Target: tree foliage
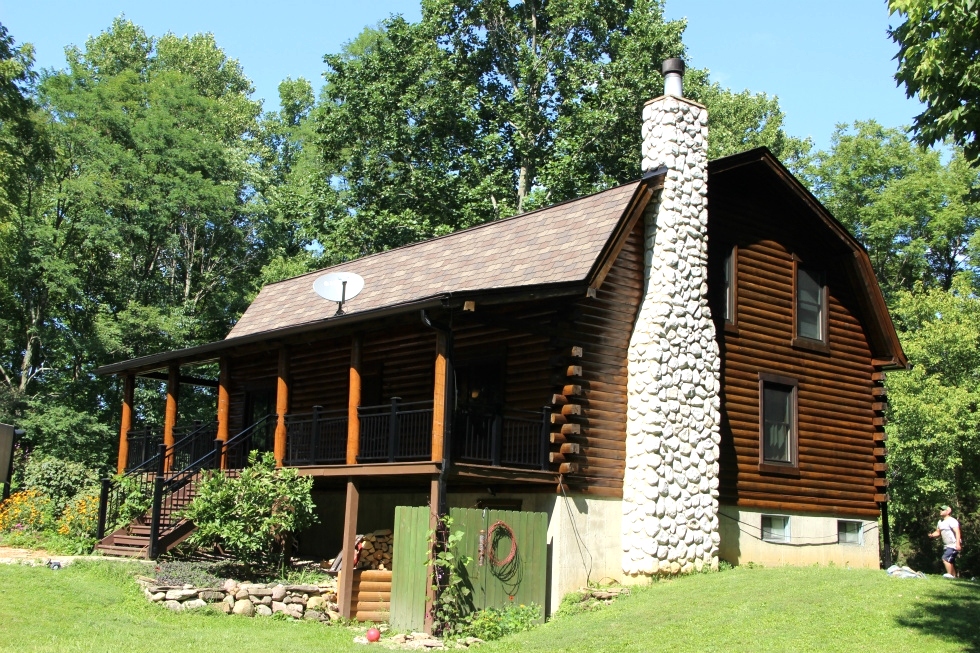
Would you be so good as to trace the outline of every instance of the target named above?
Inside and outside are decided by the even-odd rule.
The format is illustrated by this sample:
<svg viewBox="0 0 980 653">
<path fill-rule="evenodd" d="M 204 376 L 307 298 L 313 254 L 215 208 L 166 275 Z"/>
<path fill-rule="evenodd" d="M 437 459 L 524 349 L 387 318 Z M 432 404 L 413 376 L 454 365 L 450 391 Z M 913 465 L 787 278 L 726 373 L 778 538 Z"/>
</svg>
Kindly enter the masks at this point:
<svg viewBox="0 0 980 653">
<path fill-rule="evenodd" d="M 665 21 L 659 0 L 594 4 L 578 0 L 510 2 L 425 0 L 418 24 L 395 17 L 366 30 L 337 54 L 327 55 L 326 85 L 316 106 L 296 123 L 290 122 L 298 112 L 280 118 L 278 129 L 299 138 L 277 156 L 290 164 L 284 184 L 275 191 L 284 216 L 291 216 L 307 246 L 322 248 L 323 261 L 343 260 L 430 237 L 596 191 L 640 176 L 640 115 L 644 102 L 662 93 L 661 60 L 683 54 L 683 21 Z M 776 98 L 731 92 L 709 82 L 705 70 L 689 70 L 686 94 L 718 111 L 711 124 L 713 157 L 760 145 L 768 145 L 780 156 L 795 161 L 808 145 L 785 135 Z M 310 264 L 306 251 L 297 254 L 300 267 Z"/>
<path fill-rule="evenodd" d="M 973 267 L 977 243 L 973 242 L 980 220 L 980 207 L 975 192 L 980 184 L 978 173 L 966 163 L 961 151 L 955 147 L 948 161 L 943 162 L 939 151 L 916 148 L 902 130 L 886 128 L 872 120 L 855 122 L 852 126 L 839 125 L 833 136 L 831 150 L 815 154 L 807 171 L 807 177 L 816 195 L 868 250 L 878 279 L 889 298 L 901 290 L 912 290 L 918 282 L 925 288 L 950 289 L 957 272 Z"/>
<path fill-rule="evenodd" d="M 899 15 L 905 21 L 888 33 L 899 46 L 897 80 L 905 86 L 908 97 L 915 96 L 926 104 L 926 109 L 915 118 L 913 127 L 918 143 L 932 145 L 948 138 L 964 148 L 966 159 L 976 164 L 980 163 L 980 142 L 976 139 L 980 126 L 980 2 L 972 0 L 889 0 L 889 13 Z"/>
<path fill-rule="evenodd" d="M 966 540 L 973 541 L 980 533 L 980 351 L 980 299 L 966 277 L 960 276 L 949 291 L 937 288 L 925 291 L 920 285 L 911 291 L 901 291 L 894 304 L 893 315 L 902 336 L 904 348 L 913 366 L 909 372 L 888 374 L 890 414 L 888 433 L 892 513 L 898 535 L 906 537 L 920 555 L 916 563 L 932 566 L 937 564 L 925 535 L 937 519 L 937 506 L 946 503 L 952 505 L 963 524 Z M 962 561 L 967 569 L 978 569 L 980 556 L 968 546 Z"/>
</svg>

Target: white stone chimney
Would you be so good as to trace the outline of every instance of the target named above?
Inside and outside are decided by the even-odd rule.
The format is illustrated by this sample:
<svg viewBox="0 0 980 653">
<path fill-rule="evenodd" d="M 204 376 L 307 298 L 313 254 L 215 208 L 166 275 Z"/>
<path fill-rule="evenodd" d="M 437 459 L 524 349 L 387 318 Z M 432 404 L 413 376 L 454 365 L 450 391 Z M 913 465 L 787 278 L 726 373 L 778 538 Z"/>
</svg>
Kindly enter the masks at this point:
<svg viewBox="0 0 980 653">
<path fill-rule="evenodd" d="M 628 418 L 623 503 L 623 571 L 630 576 L 683 573 L 716 566 L 719 538 L 718 507 L 720 358 L 707 298 L 707 112 L 704 106 L 682 97 L 683 61 L 674 58 L 665 62 L 666 94 L 647 103 L 643 111 L 642 170 L 667 169 L 663 192 L 645 213 L 645 290 L 628 352 Z"/>
</svg>

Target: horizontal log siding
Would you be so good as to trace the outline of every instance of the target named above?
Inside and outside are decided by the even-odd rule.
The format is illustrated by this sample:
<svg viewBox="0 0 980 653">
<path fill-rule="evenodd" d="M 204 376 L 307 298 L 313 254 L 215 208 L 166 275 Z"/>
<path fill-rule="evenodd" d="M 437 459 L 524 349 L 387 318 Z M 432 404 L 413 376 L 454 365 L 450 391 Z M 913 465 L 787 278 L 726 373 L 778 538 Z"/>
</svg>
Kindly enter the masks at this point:
<svg viewBox="0 0 980 653">
<path fill-rule="evenodd" d="M 382 379 L 382 396 L 384 403 L 396 396 L 405 402 L 433 401 L 434 371 L 436 348 L 436 331 L 423 326 L 416 316 L 416 322 L 378 331 L 364 332 L 362 350 L 362 378 L 380 372 Z"/>
<path fill-rule="evenodd" d="M 738 246 L 737 334 L 719 330 L 722 355 L 722 436 L 720 466 L 720 502 L 726 504 L 774 510 L 795 510 L 858 516 L 877 516 L 874 481 L 875 472 L 871 353 L 865 331 L 856 317 L 852 287 L 841 274 L 827 243 L 821 243 L 806 227 L 820 228 L 799 208 L 773 197 L 755 202 L 727 202 L 713 193 L 711 197 L 709 254 L 714 287 L 718 287 L 721 262 L 733 244 Z M 768 474 L 759 471 L 759 372 L 765 372 L 798 379 L 799 477 Z M 804 263 L 826 271 L 829 300 L 829 354 L 793 348 L 793 254 Z M 716 315 L 720 308 L 717 301 L 712 305 Z"/>
<path fill-rule="evenodd" d="M 581 435 L 568 435 L 567 440 L 581 445 L 581 455 L 568 458 L 579 463 L 579 470 L 567 480 L 573 490 L 602 496 L 621 497 L 624 473 L 627 412 L 627 357 L 630 338 L 643 291 L 643 224 L 641 219 L 634 228 L 594 298 L 578 300 L 576 307 L 580 314 L 574 322 L 569 340 L 583 348 L 581 381 L 571 380 L 567 382 L 581 385 L 583 390 L 582 400 L 572 400 L 583 405 L 582 418 L 574 421 L 582 424 Z"/>
<path fill-rule="evenodd" d="M 269 351 L 230 357 L 229 430 L 232 435 L 236 434 L 247 425 L 244 423 L 245 399 L 247 390 L 264 388 L 275 391 L 278 367 L 278 353 L 275 349 Z"/>
<path fill-rule="evenodd" d="M 312 411 L 313 406 L 320 405 L 327 411 L 347 410 L 348 396 L 351 336 L 324 339 L 309 343 L 290 347 L 289 366 L 290 390 L 290 401 L 289 412 L 294 413 L 306 413 Z"/>
</svg>

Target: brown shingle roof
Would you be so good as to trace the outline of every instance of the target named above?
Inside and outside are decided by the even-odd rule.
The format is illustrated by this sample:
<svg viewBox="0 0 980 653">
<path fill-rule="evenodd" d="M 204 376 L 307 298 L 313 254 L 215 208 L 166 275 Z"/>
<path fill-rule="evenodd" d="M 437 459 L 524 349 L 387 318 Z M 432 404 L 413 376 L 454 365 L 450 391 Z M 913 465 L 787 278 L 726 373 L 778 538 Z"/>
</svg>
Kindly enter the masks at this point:
<svg viewBox="0 0 980 653">
<path fill-rule="evenodd" d="M 633 182 L 589 196 L 529 213 L 369 256 L 305 275 L 265 286 L 228 335 L 228 339 L 329 319 L 336 313 L 337 304 L 323 299 L 313 291 L 313 281 L 326 272 L 354 272 L 364 278 L 363 291 L 344 305 L 347 315 L 405 304 L 445 293 L 524 287 L 567 282 L 585 281 L 642 182 Z"/>
</svg>

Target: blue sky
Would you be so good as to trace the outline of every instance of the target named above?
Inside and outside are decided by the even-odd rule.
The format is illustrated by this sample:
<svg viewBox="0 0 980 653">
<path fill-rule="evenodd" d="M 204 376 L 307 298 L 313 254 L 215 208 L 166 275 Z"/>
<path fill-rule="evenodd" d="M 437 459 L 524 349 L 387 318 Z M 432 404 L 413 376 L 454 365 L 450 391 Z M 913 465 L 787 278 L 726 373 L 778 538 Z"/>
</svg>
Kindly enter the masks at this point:
<svg viewBox="0 0 980 653">
<path fill-rule="evenodd" d="M 895 46 L 886 35 L 890 19 L 884 0 L 824 0 L 820 3 L 790 0 L 666 0 L 667 18 L 688 18 L 685 35 L 690 65 L 709 68 L 715 80 L 737 91 L 746 89 L 778 96 L 786 117 L 786 129 L 791 135 L 812 138 L 817 147 L 828 147 L 835 123 L 874 118 L 886 126 L 908 125 L 920 108 L 893 82 Z M 0 0 L 0 19 L 17 41 L 34 43 L 39 67 L 63 67 L 63 47 L 69 44 L 83 45 L 87 37 L 106 29 L 114 17 L 123 13 L 151 34 L 211 32 L 228 55 L 239 60 L 267 109 L 276 109 L 278 83 L 285 77 L 305 76 L 319 86 L 323 54 L 336 51 L 362 29 L 395 12 L 416 20 L 419 16 L 418 0 L 278 2 L 199 0 L 171 0 L 167 2 L 137 2 L 129 0 Z"/>
</svg>

